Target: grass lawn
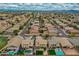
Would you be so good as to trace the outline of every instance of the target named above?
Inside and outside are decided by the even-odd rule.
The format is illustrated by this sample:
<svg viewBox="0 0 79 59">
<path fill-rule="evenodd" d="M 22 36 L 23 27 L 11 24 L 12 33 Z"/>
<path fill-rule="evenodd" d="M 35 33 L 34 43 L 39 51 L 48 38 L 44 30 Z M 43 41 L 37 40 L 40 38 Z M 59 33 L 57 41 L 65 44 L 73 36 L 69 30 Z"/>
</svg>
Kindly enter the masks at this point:
<svg viewBox="0 0 79 59">
<path fill-rule="evenodd" d="M 0 50 L 0 55 L 2 53 Z"/>
<path fill-rule="evenodd" d="M 24 55 L 24 51 L 25 50 L 21 49 L 16 53 L 19 55 Z"/>
<path fill-rule="evenodd" d="M 7 43 L 7 38 L 6 37 L 0 36 L 0 49 L 4 47 Z"/>
<path fill-rule="evenodd" d="M 55 50 L 51 49 L 49 51 L 48 49 L 48 54 L 51 55 L 56 55 Z"/>
<path fill-rule="evenodd" d="M 43 51 L 37 50 L 36 53 L 36 55 L 43 55 Z"/>
</svg>

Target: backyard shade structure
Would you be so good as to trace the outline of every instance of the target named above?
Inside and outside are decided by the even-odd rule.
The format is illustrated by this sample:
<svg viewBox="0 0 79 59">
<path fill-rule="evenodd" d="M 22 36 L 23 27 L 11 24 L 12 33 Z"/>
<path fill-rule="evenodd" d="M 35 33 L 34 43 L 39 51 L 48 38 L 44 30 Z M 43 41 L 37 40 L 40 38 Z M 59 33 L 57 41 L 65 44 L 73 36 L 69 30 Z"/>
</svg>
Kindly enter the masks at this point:
<svg viewBox="0 0 79 59">
<path fill-rule="evenodd" d="M 49 51 L 48 49 L 48 54 L 51 55 L 55 55 L 56 54 L 54 49 L 50 49 Z"/>
<path fill-rule="evenodd" d="M 55 49 L 56 55 L 64 55 L 64 53 L 61 48 L 57 48 Z"/>
<path fill-rule="evenodd" d="M 9 48 L 8 46 L 6 50 L 11 50 L 9 51 L 7 52 L 12 52 L 17 53 L 19 49 L 19 47 L 13 46 L 9 46 Z"/>
</svg>

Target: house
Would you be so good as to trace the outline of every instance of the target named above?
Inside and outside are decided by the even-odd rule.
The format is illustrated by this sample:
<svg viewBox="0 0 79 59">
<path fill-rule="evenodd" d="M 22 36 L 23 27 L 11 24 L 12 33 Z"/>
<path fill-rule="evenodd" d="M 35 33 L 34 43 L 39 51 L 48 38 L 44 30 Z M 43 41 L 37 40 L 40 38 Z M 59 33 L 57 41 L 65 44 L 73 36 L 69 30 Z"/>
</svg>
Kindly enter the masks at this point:
<svg viewBox="0 0 79 59">
<path fill-rule="evenodd" d="M 30 39 L 26 39 L 22 40 L 22 44 L 21 42 L 22 48 L 28 48 L 33 47 L 34 41 Z"/>
<path fill-rule="evenodd" d="M 72 48 L 73 46 L 68 40 L 68 38 L 64 37 L 50 37 L 52 38 L 48 40 L 49 46 L 50 47 L 61 47 L 59 46 L 63 47 L 67 47 Z"/>
<path fill-rule="evenodd" d="M 79 37 L 73 37 L 69 39 L 68 39 L 75 47 L 79 47 Z"/>
<path fill-rule="evenodd" d="M 5 21 L 0 21 L 0 32 L 1 32 L 5 31 L 9 26 L 10 28 L 10 24 Z"/>
<path fill-rule="evenodd" d="M 20 44 L 21 44 L 21 41 L 23 38 L 19 36 L 15 36 L 17 37 L 13 37 L 12 40 L 11 38 L 7 45 L 3 48 L 1 49 L 2 53 L 1 55 L 13 55 L 18 52 Z"/>
<path fill-rule="evenodd" d="M 10 48 L 11 47 L 12 49 L 12 45 L 14 49 L 14 46 L 19 48 L 20 44 L 21 44 L 21 40 L 22 40 L 24 39 L 20 36 L 15 36 L 17 37 L 13 37 L 12 39 L 9 39 L 11 40 L 7 42 L 9 43 L 6 45 L 6 49 L 7 47 Z"/>
<path fill-rule="evenodd" d="M 35 46 L 38 47 L 47 47 L 47 40 L 46 40 L 39 36 L 36 37 Z"/>
<path fill-rule="evenodd" d="M 38 34 L 38 26 L 32 25 L 30 30 L 30 34 Z"/>
<path fill-rule="evenodd" d="M 58 43 L 57 39 L 52 39 L 54 38 L 48 40 L 48 42 L 49 48 L 58 47 L 60 47 L 59 42 Z"/>
<path fill-rule="evenodd" d="M 54 28 L 56 27 L 51 24 L 47 23 L 46 26 L 48 30 L 50 36 L 51 35 L 56 36 L 58 32 L 56 28 Z"/>
</svg>

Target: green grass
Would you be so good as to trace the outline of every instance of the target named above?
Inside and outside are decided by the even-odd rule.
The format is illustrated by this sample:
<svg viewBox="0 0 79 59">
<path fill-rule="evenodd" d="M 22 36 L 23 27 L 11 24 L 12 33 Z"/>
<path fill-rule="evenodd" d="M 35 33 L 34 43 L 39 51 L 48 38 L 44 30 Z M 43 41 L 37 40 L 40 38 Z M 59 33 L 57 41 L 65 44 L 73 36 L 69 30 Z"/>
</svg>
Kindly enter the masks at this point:
<svg viewBox="0 0 79 59">
<path fill-rule="evenodd" d="M 16 53 L 19 55 L 24 55 L 24 51 L 25 50 L 21 49 Z"/>
<path fill-rule="evenodd" d="M 24 53 L 31 53 L 33 51 L 29 50 L 20 49 L 17 53 L 19 55 L 24 55 Z"/>
<path fill-rule="evenodd" d="M 0 50 L 0 55 L 2 53 Z"/>
<path fill-rule="evenodd" d="M 36 53 L 36 55 L 43 55 L 43 51 L 37 50 Z"/>
<path fill-rule="evenodd" d="M 7 38 L 6 37 L 0 36 L 0 49 L 4 47 L 7 43 Z"/>
<path fill-rule="evenodd" d="M 56 54 L 54 50 L 53 49 L 49 49 L 51 50 L 48 50 L 48 54 L 51 55 L 55 55 Z"/>
</svg>

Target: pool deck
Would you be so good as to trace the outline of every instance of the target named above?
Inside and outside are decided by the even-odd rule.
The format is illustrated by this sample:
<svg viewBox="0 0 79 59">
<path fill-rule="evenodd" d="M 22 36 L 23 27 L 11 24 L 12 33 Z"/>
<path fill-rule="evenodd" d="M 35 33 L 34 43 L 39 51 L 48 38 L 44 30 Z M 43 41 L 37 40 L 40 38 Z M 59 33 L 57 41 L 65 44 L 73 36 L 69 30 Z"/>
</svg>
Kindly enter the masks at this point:
<svg viewBox="0 0 79 59">
<path fill-rule="evenodd" d="M 67 48 L 63 48 L 63 50 L 66 56 L 67 55 L 79 55 L 79 53 L 74 47 L 73 49 Z"/>
</svg>

